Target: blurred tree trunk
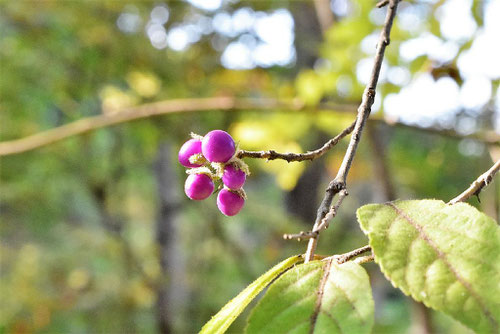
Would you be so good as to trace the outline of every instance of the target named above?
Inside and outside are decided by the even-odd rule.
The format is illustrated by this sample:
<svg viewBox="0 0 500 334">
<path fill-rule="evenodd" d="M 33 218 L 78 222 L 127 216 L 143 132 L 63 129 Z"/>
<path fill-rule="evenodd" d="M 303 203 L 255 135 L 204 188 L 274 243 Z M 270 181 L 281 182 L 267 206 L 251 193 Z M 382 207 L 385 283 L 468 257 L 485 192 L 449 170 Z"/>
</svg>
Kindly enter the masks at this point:
<svg viewBox="0 0 500 334">
<path fill-rule="evenodd" d="M 97 207 L 98 212 L 100 216 L 100 222 L 105 231 L 108 233 L 111 238 L 115 238 L 120 244 L 122 248 L 122 254 L 127 277 L 133 276 L 134 266 L 137 265 L 134 255 L 127 241 L 123 236 L 124 225 L 124 221 L 115 216 L 110 213 L 107 206 L 108 190 L 108 184 L 99 182 L 95 183 L 89 182 L 89 189 Z M 122 325 L 124 330 L 126 328 L 131 333 L 136 332 L 136 327 L 132 317 L 127 317 Z M 128 304 L 124 304 L 119 306 L 122 310 L 123 314 L 132 315 L 134 312 L 133 306 Z"/>
<path fill-rule="evenodd" d="M 287 193 L 285 198 L 286 200 L 287 211 L 300 218 L 309 225 L 314 221 L 319 204 L 318 191 L 323 180 L 326 171 L 325 164 L 325 158 L 322 157 L 308 164 L 308 165 L 304 172 L 300 177 L 295 187 L 291 191 Z M 325 143 L 329 138 L 323 133 L 318 133 L 316 142 L 315 143 L 315 147 L 319 147 Z"/>
<path fill-rule="evenodd" d="M 316 15 L 323 34 L 323 36 L 328 29 L 334 22 L 334 15 L 331 9 L 330 4 L 330 0 L 314 0 L 314 3 Z"/>
<path fill-rule="evenodd" d="M 179 224 L 179 210 L 181 205 L 181 201 L 179 193 L 180 188 L 174 168 L 175 161 L 171 160 L 172 152 L 171 143 L 164 143 L 159 147 L 155 164 L 155 172 L 158 190 L 159 204 L 156 231 L 156 237 L 158 244 L 158 248 L 161 274 L 157 290 L 156 311 L 158 329 L 160 333 L 172 333 L 175 326 L 175 320 L 183 320 L 182 314 L 186 304 L 187 296 L 187 291 L 184 284 L 185 280 L 185 262 L 181 246 L 180 233 L 178 228 Z"/>
<path fill-rule="evenodd" d="M 315 3 L 305 2 L 292 2 L 291 11 L 294 18 L 295 26 L 295 45 L 297 61 L 297 73 L 302 69 L 312 69 L 318 57 L 318 47 L 322 40 L 322 36 L 328 25 L 333 23 L 333 14 L 330 9 L 328 0 L 315 0 Z M 309 224 L 314 220 L 319 203 L 318 190 L 323 180 L 325 173 L 324 159 L 318 159 L 319 160 L 311 163 L 300 177 L 294 189 L 287 193 L 285 199 L 287 211 L 300 218 Z M 316 131 L 310 135 L 316 137 L 314 147 L 319 147 L 330 138 L 324 134 Z"/>
<path fill-rule="evenodd" d="M 378 190 L 379 201 L 382 202 L 391 201 L 396 199 L 396 193 L 392 181 L 388 164 L 388 158 L 386 155 L 386 144 L 384 140 L 380 135 L 387 132 L 381 131 L 376 124 L 368 122 L 367 127 L 367 131 L 369 142 L 372 150 L 373 168 L 375 177 L 374 180 Z"/>
<path fill-rule="evenodd" d="M 368 123 L 367 126 L 367 132 L 372 151 L 373 167 L 375 176 L 374 178 L 378 191 L 376 195 L 377 199 L 375 202 L 383 202 L 395 200 L 397 196 L 393 185 L 386 152 L 386 145 L 382 134 L 387 133 L 386 131 L 381 131 L 376 124 Z M 409 300 L 411 308 L 411 321 L 410 334 L 428 334 L 433 333 L 433 330 L 431 312 L 424 304 L 417 302 L 410 298 Z M 383 284 L 387 284 L 385 280 Z M 381 294 L 379 293 L 379 299 Z"/>
<path fill-rule="evenodd" d="M 295 22 L 295 38 L 296 60 L 296 66 L 297 72 L 305 68 L 312 69 L 317 59 L 319 45 L 322 40 L 322 27 L 318 21 L 318 17 L 315 6 L 311 2 L 293 1 L 290 8 Z"/>
</svg>

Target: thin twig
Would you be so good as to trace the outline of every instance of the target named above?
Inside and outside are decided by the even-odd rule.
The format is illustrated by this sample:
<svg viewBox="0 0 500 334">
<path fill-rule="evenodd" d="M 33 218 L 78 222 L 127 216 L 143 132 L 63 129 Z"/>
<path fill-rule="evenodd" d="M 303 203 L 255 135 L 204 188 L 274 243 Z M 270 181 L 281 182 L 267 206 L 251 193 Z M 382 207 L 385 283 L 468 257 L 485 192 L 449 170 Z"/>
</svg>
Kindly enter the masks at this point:
<svg viewBox="0 0 500 334">
<path fill-rule="evenodd" d="M 317 228 L 318 232 L 324 229 L 328 228 L 329 222 L 329 221 L 335 217 L 337 213 L 339 208 L 343 202 L 344 198 L 348 196 L 348 193 L 346 189 L 342 189 L 339 194 L 339 196 L 336 204 L 335 205 L 331 207 L 329 211 L 321 221 Z"/>
<path fill-rule="evenodd" d="M 346 179 L 358 146 L 365 123 L 371 111 L 371 107 L 374 102 L 376 89 L 385 50 L 390 42 L 390 33 L 396 12 L 399 0 L 391 0 L 389 6 L 383 28 L 380 35 L 370 79 L 363 94 L 362 102 L 358 111 L 355 127 L 351 136 L 350 142 L 341 165 L 336 176 L 330 183 L 326 190 L 326 193 L 319 208 L 316 220 L 313 229 L 315 230 L 329 211 L 329 209 L 335 195 L 339 193 L 341 190 L 346 189 Z M 317 235 L 309 239 L 308 245 L 305 257 L 305 262 L 312 260 L 316 249 L 318 239 Z"/>
<path fill-rule="evenodd" d="M 334 255 L 330 257 L 324 258 L 327 259 L 333 258 L 336 260 L 337 264 L 342 264 L 352 259 L 357 257 L 362 254 L 368 252 L 372 250 L 370 246 L 368 245 L 367 245 L 362 247 L 346 253 L 338 255 Z"/>
<path fill-rule="evenodd" d="M 302 231 L 297 234 L 284 234 L 283 238 L 288 240 L 292 239 L 296 239 L 299 241 L 309 239 L 315 237 L 319 234 L 321 230 L 328 228 L 329 222 L 332 219 L 336 216 L 338 209 L 342 203 L 344 199 L 348 194 L 347 190 L 343 189 L 339 194 L 339 197 L 335 205 L 332 206 L 329 211 L 322 220 L 320 224 L 314 230 L 307 232 Z"/>
<path fill-rule="evenodd" d="M 491 183 L 492 180 L 496 173 L 500 171 L 500 158 L 491 168 L 481 175 L 463 192 L 448 202 L 450 205 L 465 201 L 474 195 L 478 196 L 482 189 Z"/>
<path fill-rule="evenodd" d="M 301 231 L 299 233 L 293 234 L 285 234 L 283 235 L 283 239 L 288 240 L 297 239 L 297 241 L 300 241 L 309 239 L 316 235 L 317 235 L 318 232 L 310 231 L 307 232 Z"/>
<path fill-rule="evenodd" d="M 349 252 L 341 255 L 334 256 L 336 259 L 338 264 L 341 264 L 346 262 L 364 253 L 372 250 L 372 248 L 368 245 L 363 247 L 362 247 Z"/>
<path fill-rule="evenodd" d="M 313 160 L 320 157 L 337 144 L 343 138 L 352 132 L 356 123 L 354 121 L 352 124 L 336 136 L 325 143 L 322 147 L 318 149 L 313 151 L 309 151 L 305 153 L 279 153 L 273 150 L 265 151 L 249 151 L 241 150 L 238 154 L 238 158 L 243 158 L 247 157 L 252 158 L 257 158 L 271 160 L 280 159 L 288 161 L 286 162 Z"/>
<path fill-rule="evenodd" d="M 356 264 L 361 264 L 370 262 L 374 261 L 374 256 L 372 253 L 371 255 L 358 258 L 357 258 L 352 262 L 358 263 Z"/>
<path fill-rule="evenodd" d="M 381 0 L 383 1 L 379 1 L 376 5 L 377 8 L 382 8 L 386 6 L 389 2 L 389 0 Z"/>
</svg>

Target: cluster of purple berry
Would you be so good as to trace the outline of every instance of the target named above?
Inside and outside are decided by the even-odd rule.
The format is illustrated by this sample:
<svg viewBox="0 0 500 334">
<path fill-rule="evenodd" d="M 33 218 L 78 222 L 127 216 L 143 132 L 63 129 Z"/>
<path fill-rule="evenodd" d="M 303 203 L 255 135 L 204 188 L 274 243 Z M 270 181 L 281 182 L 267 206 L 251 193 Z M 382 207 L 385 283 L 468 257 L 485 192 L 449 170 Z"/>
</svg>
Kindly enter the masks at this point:
<svg viewBox="0 0 500 334">
<path fill-rule="evenodd" d="M 243 208 L 246 197 L 245 193 L 242 187 L 249 173 L 247 165 L 242 161 L 236 157 L 237 149 L 236 145 L 233 139 L 227 132 L 220 130 L 215 130 L 208 133 L 203 137 L 194 134 L 190 134 L 193 138 L 184 143 L 179 151 L 178 158 L 180 163 L 184 166 L 188 168 L 187 172 L 189 175 L 186 180 L 184 189 L 187 196 L 193 200 L 203 200 L 209 197 L 214 191 L 215 187 L 214 182 L 221 182 L 218 188 L 217 205 L 220 211 L 227 216 L 234 216 Z"/>
</svg>

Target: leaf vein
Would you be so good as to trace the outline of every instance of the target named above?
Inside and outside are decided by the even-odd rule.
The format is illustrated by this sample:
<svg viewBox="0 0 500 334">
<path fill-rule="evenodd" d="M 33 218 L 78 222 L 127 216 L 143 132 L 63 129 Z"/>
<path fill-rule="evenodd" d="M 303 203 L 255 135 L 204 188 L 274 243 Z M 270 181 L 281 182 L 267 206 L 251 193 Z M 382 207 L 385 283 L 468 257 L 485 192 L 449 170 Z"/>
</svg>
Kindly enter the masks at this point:
<svg viewBox="0 0 500 334">
<path fill-rule="evenodd" d="M 495 243 L 488 242 L 488 240 L 474 238 L 469 235 L 456 230 L 451 229 L 444 226 L 438 225 L 432 227 L 442 231 L 449 233 L 452 233 L 460 236 L 461 237 L 468 239 L 472 241 L 477 244 L 479 244 L 483 246 L 487 246 L 489 248 L 495 247 Z"/>
<path fill-rule="evenodd" d="M 346 291 L 346 290 L 339 286 L 334 282 L 332 281 L 331 283 L 343 294 L 345 298 L 349 303 L 352 307 L 352 309 L 356 312 L 360 319 L 359 319 L 362 324 L 366 323 L 365 322 L 364 319 L 357 308 L 356 309 L 355 303 L 351 300 Z"/>
<path fill-rule="evenodd" d="M 408 288 L 410 288 L 410 285 L 408 279 L 408 275 L 410 259 L 413 247 L 416 241 L 419 240 L 417 235 L 411 242 L 408 248 L 408 250 L 406 258 L 406 262 L 404 270 L 404 280 Z"/>
<path fill-rule="evenodd" d="M 323 267 L 323 275 L 321 279 L 319 287 L 317 292 L 317 296 L 315 308 L 313 313 L 310 318 L 311 325 L 309 333 L 311 334 L 315 332 L 314 331 L 316 324 L 319 312 L 320 312 L 323 299 L 324 289 L 327 281 L 330 274 L 330 269 L 332 265 L 332 263 L 334 259 L 333 258 L 328 261 L 327 261 Z"/>
<path fill-rule="evenodd" d="M 323 309 L 320 312 L 329 318 L 332 322 L 338 329 L 339 333 L 343 334 L 343 331 L 339 324 L 339 323 L 335 317 L 329 312 L 328 311 Z"/>
<path fill-rule="evenodd" d="M 302 282 L 306 280 L 307 280 L 318 271 L 322 268 L 317 268 L 315 269 L 310 271 L 288 286 L 282 291 L 282 293 L 286 293 L 288 291 L 294 288 Z"/>
<path fill-rule="evenodd" d="M 469 292 L 470 296 L 474 298 L 479 306 L 487 317 L 489 321 L 492 325 L 495 332 L 498 331 L 498 324 L 493 316 L 491 312 L 484 303 L 480 297 L 473 289 L 469 282 L 464 279 L 456 270 L 451 264 L 448 260 L 446 254 L 442 252 L 432 239 L 426 234 L 422 226 L 420 225 L 395 205 L 390 202 L 384 204 L 390 207 L 395 210 L 399 217 L 403 218 L 406 222 L 416 229 L 419 234 L 420 238 L 427 242 L 436 253 L 440 260 L 444 261 L 443 262 L 455 277 L 465 288 Z M 391 221 L 391 226 L 393 223 Z"/>
<path fill-rule="evenodd" d="M 309 319 L 305 319 L 297 323 L 291 328 L 284 333 L 287 334 L 291 332 L 298 327 L 304 323 L 309 321 Z"/>
<path fill-rule="evenodd" d="M 287 305 L 287 307 L 281 310 L 276 314 L 272 317 L 275 319 L 278 318 L 278 317 L 289 309 L 294 307 L 300 304 L 306 299 L 311 296 L 311 294 L 314 292 L 310 292 L 302 297 L 291 304 Z M 261 331 L 264 332 L 263 330 L 269 325 L 271 324 L 271 322 L 267 322 L 265 326 L 261 328 Z M 307 321 L 310 319 L 307 319 L 303 321 Z"/>
</svg>

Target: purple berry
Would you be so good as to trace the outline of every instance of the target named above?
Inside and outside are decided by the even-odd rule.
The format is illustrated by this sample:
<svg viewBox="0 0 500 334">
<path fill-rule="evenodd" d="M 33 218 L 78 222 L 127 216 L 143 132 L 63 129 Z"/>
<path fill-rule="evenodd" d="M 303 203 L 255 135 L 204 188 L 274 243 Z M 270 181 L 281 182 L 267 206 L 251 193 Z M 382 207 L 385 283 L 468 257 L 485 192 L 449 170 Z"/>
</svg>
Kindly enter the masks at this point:
<svg viewBox="0 0 500 334">
<path fill-rule="evenodd" d="M 227 132 L 220 130 L 214 130 L 205 135 L 202 141 L 202 152 L 204 156 L 208 161 L 213 162 L 218 162 L 225 163 L 234 155 L 235 151 L 235 143 L 233 139 Z"/>
<path fill-rule="evenodd" d="M 194 164 L 189 161 L 190 157 L 196 154 L 200 154 L 202 151 L 202 143 L 200 140 L 196 139 L 191 139 L 189 140 L 183 144 L 179 151 L 178 158 L 179 162 L 184 166 L 190 168 L 198 167 L 203 166 L 200 164 Z"/>
<path fill-rule="evenodd" d="M 229 216 L 233 216 L 240 212 L 244 205 L 245 199 L 238 194 L 227 189 L 222 189 L 219 193 L 217 199 L 217 205 L 219 209 L 224 215 Z"/>
<path fill-rule="evenodd" d="M 211 178 L 204 174 L 190 174 L 186 180 L 185 185 L 185 192 L 188 197 L 193 200 L 203 200 L 207 198 L 211 195 L 214 190 L 214 184 Z"/>
<path fill-rule="evenodd" d="M 225 166 L 222 178 L 222 180 L 225 186 L 231 189 L 235 190 L 241 188 L 245 182 L 246 178 L 246 176 L 245 172 L 237 168 L 230 164 L 229 164 Z"/>
</svg>

